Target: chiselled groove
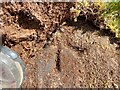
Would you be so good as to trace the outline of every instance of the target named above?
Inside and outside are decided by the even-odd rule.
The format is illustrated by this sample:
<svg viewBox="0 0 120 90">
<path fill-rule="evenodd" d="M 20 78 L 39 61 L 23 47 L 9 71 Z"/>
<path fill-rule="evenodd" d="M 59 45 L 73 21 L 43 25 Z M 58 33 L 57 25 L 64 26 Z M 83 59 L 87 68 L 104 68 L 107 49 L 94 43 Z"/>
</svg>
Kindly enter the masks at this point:
<svg viewBox="0 0 120 90">
<path fill-rule="evenodd" d="M 59 48 L 57 52 L 56 55 L 57 53 L 56 64 L 56 68 L 60 73 L 61 71 L 61 65 L 60 54 L 61 50 Z"/>
</svg>

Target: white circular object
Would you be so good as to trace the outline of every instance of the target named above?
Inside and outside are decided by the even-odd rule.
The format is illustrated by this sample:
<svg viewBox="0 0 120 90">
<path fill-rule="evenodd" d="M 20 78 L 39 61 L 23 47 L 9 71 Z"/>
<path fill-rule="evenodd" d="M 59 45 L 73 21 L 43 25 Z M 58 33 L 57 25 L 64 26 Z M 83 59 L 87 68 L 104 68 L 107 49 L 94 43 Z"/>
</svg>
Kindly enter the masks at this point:
<svg viewBox="0 0 120 90">
<path fill-rule="evenodd" d="M 24 65 L 22 61 L 15 52 L 8 48 L 3 46 L 1 46 L 0 49 L 0 88 L 19 88 L 22 83 L 24 79 L 24 74 L 25 70 L 24 72 L 25 68 Z"/>
</svg>

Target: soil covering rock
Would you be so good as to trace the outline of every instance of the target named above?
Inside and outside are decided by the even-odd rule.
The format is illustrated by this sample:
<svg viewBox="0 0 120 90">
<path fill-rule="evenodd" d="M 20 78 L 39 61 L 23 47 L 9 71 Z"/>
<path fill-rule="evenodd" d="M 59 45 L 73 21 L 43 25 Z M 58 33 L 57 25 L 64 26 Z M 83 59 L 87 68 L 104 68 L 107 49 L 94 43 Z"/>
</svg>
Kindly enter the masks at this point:
<svg viewBox="0 0 120 90">
<path fill-rule="evenodd" d="M 96 28 L 92 26 L 90 22 L 88 23 L 84 20 L 80 20 L 77 22 L 69 21 L 72 16 L 70 10 L 73 6 L 73 3 L 1 3 L 2 12 L 3 12 L 0 16 L 4 24 L 0 27 L 3 34 L 3 44 L 9 47 L 18 53 L 24 62 L 26 67 L 26 76 L 25 80 L 22 85 L 23 88 L 58 88 L 56 87 L 63 88 L 73 88 L 78 87 L 85 88 L 83 87 L 89 88 L 89 87 L 93 88 L 104 87 L 115 88 L 120 85 L 119 78 L 120 71 L 119 68 L 119 62 L 120 58 L 119 45 L 115 43 L 111 43 L 110 35 L 104 35 Z"/>
</svg>

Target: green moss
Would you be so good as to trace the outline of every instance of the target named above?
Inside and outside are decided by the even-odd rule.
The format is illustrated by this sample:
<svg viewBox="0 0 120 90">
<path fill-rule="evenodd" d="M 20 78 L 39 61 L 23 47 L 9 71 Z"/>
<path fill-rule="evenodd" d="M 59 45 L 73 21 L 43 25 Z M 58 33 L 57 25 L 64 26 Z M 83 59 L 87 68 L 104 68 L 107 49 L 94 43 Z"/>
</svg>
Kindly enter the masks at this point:
<svg viewBox="0 0 120 90">
<path fill-rule="evenodd" d="M 111 31 L 115 33 L 117 38 L 120 38 L 120 24 L 119 26 L 120 22 L 120 1 L 118 0 L 113 0 L 113 2 L 100 2 L 100 0 L 99 0 L 96 2 L 91 4 L 91 3 L 86 0 L 86 2 L 80 2 L 76 4 L 80 7 L 76 10 L 81 11 L 81 10 L 88 13 L 89 13 L 88 8 L 92 8 L 90 9 L 93 10 L 96 8 L 97 5 L 99 7 L 97 12 L 95 14 L 96 14 L 99 16 L 95 18 L 99 20 L 104 19 L 101 21 L 105 21 L 102 23 L 104 23 L 106 27 L 104 28 L 109 29 L 107 28 L 111 29 Z M 94 13 L 92 14 L 94 15 Z M 86 16 L 85 14 L 84 16 Z M 91 15 L 91 12 L 90 13 Z"/>
<path fill-rule="evenodd" d="M 116 37 L 120 38 L 120 24 L 119 26 L 120 22 L 120 2 L 108 2 L 110 3 L 106 3 L 106 10 L 105 8 L 104 12 L 101 13 L 101 17 L 105 20 L 107 27 L 111 29 L 112 32 L 116 33 Z"/>
</svg>

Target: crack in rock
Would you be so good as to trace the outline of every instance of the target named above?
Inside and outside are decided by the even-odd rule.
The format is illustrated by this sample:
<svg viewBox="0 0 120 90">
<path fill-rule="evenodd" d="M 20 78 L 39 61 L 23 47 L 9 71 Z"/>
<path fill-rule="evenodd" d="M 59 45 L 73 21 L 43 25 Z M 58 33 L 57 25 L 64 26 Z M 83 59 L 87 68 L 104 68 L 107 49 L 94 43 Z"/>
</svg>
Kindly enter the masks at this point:
<svg viewBox="0 0 120 90">
<path fill-rule="evenodd" d="M 56 68 L 60 73 L 61 71 L 61 66 L 60 53 L 61 52 L 60 48 L 59 48 L 56 54 L 57 54 L 56 63 Z"/>
</svg>

